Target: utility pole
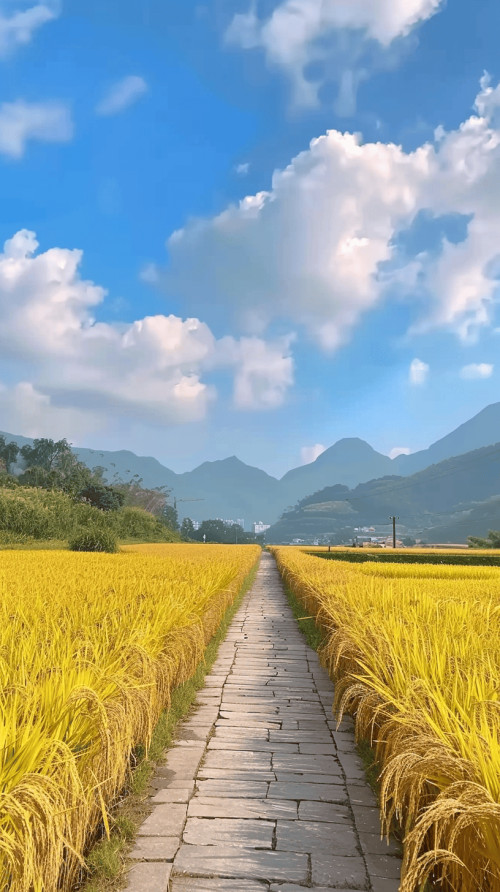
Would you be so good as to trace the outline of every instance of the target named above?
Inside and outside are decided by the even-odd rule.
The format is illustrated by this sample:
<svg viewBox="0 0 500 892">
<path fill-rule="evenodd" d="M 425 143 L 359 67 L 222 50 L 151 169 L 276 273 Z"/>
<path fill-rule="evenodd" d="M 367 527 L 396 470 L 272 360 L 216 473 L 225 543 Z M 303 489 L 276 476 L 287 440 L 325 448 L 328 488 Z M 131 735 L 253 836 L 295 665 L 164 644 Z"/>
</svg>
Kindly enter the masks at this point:
<svg viewBox="0 0 500 892">
<path fill-rule="evenodd" d="M 400 516 L 390 516 L 389 520 L 392 520 L 393 530 L 393 547 L 395 550 L 396 546 L 396 520 L 398 520 Z"/>
</svg>

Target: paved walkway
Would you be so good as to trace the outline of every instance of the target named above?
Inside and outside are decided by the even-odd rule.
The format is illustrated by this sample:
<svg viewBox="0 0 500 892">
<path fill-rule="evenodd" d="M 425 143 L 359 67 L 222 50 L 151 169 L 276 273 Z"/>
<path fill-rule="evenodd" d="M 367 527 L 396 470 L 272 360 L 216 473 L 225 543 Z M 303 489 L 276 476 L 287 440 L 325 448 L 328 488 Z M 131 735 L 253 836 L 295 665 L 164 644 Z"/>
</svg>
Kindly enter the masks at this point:
<svg viewBox="0 0 500 892">
<path fill-rule="evenodd" d="M 317 654 L 306 645 L 285 597 L 274 559 L 264 552 L 255 583 L 238 612 L 198 701 L 198 710 L 181 726 L 180 737 L 154 779 L 153 812 L 142 825 L 132 856 L 136 862 L 129 874 L 128 892 L 299 892 L 306 887 L 321 892 L 344 889 L 398 892 L 400 862 L 396 847 L 380 840 L 380 822 L 376 804 L 355 751 L 351 720 L 345 720 L 338 732 L 331 711 L 334 687 L 319 664 Z"/>
</svg>

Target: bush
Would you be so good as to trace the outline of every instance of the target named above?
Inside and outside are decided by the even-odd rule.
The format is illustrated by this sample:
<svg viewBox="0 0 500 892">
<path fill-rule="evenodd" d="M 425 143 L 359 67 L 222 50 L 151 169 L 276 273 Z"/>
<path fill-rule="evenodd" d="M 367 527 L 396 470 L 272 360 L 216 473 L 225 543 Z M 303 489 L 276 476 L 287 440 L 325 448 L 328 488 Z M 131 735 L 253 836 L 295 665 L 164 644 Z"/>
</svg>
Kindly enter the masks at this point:
<svg viewBox="0 0 500 892">
<path fill-rule="evenodd" d="M 114 513 L 112 519 L 114 531 L 120 539 L 141 539 L 144 541 L 154 541 L 165 542 L 178 540 L 179 536 L 169 529 L 155 517 L 147 511 L 141 508 L 131 507 L 125 507 Z"/>
<path fill-rule="evenodd" d="M 79 530 L 69 543 L 69 549 L 73 551 L 88 552 L 97 552 L 116 553 L 118 550 L 117 541 L 114 535 L 109 530 L 94 528 L 95 529 L 84 528 Z"/>
</svg>

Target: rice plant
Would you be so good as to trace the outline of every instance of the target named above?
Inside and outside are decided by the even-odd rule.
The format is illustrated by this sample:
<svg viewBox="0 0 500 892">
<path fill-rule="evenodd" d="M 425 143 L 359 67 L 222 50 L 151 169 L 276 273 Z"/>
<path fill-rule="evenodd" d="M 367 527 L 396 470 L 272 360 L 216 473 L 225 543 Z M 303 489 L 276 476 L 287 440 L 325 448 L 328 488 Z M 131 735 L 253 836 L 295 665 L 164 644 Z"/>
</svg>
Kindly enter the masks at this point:
<svg viewBox="0 0 500 892">
<path fill-rule="evenodd" d="M 423 889 L 427 878 L 442 881 L 440 887 L 451 892 L 500 892 L 500 571 L 494 568 L 361 564 L 325 561 L 292 548 L 275 548 L 274 552 L 288 585 L 317 620 L 327 636 L 321 656 L 336 684 L 334 710 L 339 718 L 346 709 L 356 716 L 356 736 L 370 739 L 382 768 L 381 781 L 382 828 L 387 833 L 396 820 L 405 834 L 402 892 Z"/>
<path fill-rule="evenodd" d="M 93 837 L 128 779 L 132 751 L 140 744 L 147 749 L 155 725 L 174 688 L 193 674 L 208 642 L 258 556 L 259 548 L 252 546 L 155 545 L 130 547 L 117 555 L 75 553 L 59 551 L 7 552 L 0 553 L 0 888 L 18 892 L 53 892 L 56 888 L 69 889 L 74 882 Z"/>
</svg>

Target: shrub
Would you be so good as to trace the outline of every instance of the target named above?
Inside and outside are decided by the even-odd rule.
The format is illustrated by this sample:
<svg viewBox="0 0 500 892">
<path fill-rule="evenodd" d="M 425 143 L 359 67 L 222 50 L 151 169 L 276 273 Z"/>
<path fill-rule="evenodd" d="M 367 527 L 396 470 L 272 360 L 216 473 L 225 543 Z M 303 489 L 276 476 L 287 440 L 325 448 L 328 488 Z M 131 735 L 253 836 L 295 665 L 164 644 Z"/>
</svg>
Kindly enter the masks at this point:
<svg viewBox="0 0 500 892">
<path fill-rule="evenodd" d="M 176 540 L 178 537 L 155 517 L 147 511 L 141 508 L 131 507 L 124 507 L 113 514 L 112 520 L 114 530 L 119 538 L 124 539 L 129 539 L 133 538 L 154 541 L 154 540 L 164 542 Z"/>
<path fill-rule="evenodd" d="M 70 542 L 68 547 L 73 551 L 96 552 L 116 553 L 118 550 L 117 541 L 113 533 L 105 529 L 93 528 L 83 528 L 78 531 Z"/>
</svg>

